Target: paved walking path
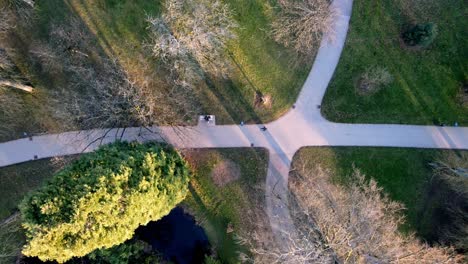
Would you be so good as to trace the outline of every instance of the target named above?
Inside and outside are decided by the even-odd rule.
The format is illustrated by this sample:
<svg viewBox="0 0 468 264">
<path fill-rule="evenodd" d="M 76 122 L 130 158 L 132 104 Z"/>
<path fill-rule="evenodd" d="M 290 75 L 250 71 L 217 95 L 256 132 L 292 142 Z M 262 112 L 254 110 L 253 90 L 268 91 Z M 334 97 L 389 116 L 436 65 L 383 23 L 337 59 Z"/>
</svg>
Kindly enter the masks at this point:
<svg viewBox="0 0 468 264">
<path fill-rule="evenodd" d="M 333 43 L 329 43 L 325 37 L 319 50 L 311 71 L 298 98 L 295 108 L 279 119 L 266 125 L 266 132 L 259 129 L 264 125 L 250 125 L 240 126 L 236 125 L 208 126 L 202 123 L 195 127 L 156 127 L 82 131 L 40 136 L 0 143 L 0 167 L 36 159 L 93 151 L 101 144 L 109 143 L 119 139 L 133 141 L 164 140 L 179 148 L 211 148 L 248 147 L 252 145 L 269 149 L 270 158 L 267 179 L 267 209 L 272 227 L 279 240 L 284 239 L 280 231 L 294 232 L 294 226 L 290 218 L 287 206 L 287 186 L 289 170 L 294 153 L 303 146 L 369 146 L 435 148 L 468 149 L 468 127 L 446 127 L 403 125 L 343 124 L 329 122 L 323 118 L 317 106 L 321 104 L 326 89 L 335 69 L 345 42 L 352 6 L 352 0 L 335 0 L 333 6 L 339 10 L 341 15 L 337 17 L 336 28 L 336 37 Z"/>
</svg>

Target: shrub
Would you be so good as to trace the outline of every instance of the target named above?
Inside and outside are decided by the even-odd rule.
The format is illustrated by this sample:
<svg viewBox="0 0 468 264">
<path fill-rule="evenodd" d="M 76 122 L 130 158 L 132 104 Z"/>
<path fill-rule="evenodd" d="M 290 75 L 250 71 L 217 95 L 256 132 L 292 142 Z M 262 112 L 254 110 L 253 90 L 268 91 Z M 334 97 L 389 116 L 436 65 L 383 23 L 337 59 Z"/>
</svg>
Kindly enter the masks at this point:
<svg viewBox="0 0 468 264">
<path fill-rule="evenodd" d="M 388 71 L 388 70 L 382 67 L 377 66 L 375 67 L 371 67 L 367 68 L 365 72 L 362 75 L 359 81 L 358 86 L 358 91 L 362 94 L 368 94 L 373 93 L 379 90 L 380 88 L 389 84 L 393 81 L 393 77 Z"/>
<path fill-rule="evenodd" d="M 168 214 L 186 195 L 188 191 L 189 172 L 187 164 L 178 153 L 167 147 L 155 144 L 116 143 L 99 148 L 96 152 L 85 155 L 55 175 L 49 183 L 25 199 L 20 206 L 27 237 L 27 243 L 22 252 L 28 256 L 38 256 L 42 261 L 51 260 L 64 262 L 73 257 L 81 257 L 97 249 L 105 249 L 122 243 L 132 237 L 137 227 L 159 219 Z"/>
<path fill-rule="evenodd" d="M 403 34 L 403 39 L 406 45 L 411 46 L 416 46 L 427 47 L 432 43 L 435 38 L 437 34 L 437 28 L 435 24 L 431 23 L 428 23 L 424 24 L 418 24 L 414 26 L 405 32 Z"/>
</svg>

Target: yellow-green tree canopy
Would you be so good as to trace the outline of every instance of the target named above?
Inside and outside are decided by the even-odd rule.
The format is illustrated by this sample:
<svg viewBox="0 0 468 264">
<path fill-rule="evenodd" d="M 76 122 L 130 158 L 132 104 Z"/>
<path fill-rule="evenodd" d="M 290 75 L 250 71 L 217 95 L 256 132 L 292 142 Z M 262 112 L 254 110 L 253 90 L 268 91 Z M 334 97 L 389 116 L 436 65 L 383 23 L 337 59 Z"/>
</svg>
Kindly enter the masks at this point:
<svg viewBox="0 0 468 264">
<path fill-rule="evenodd" d="M 109 248 L 130 239 L 137 227 L 159 219 L 166 215 L 179 203 L 184 199 L 188 191 L 189 171 L 187 164 L 177 152 L 166 146 L 155 144 L 144 144 L 119 142 L 102 147 L 95 152 L 85 155 L 55 175 L 44 187 L 25 198 L 20 207 L 23 218 L 23 226 L 26 230 L 27 244 L 23 250 L 23 255 L 39 257 L 42 261 L 51 260 L 64 262 L 74 257 L 81 257 L 97 249 Z"/>
</svg>

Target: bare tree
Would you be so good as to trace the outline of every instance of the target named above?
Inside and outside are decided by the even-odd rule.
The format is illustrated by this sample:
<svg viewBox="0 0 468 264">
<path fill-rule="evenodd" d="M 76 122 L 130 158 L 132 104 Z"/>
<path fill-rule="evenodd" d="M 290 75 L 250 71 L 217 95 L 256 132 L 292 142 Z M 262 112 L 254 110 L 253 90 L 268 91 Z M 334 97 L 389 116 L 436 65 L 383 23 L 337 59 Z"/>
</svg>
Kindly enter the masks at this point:
<svg viewBox="0 0 468 264">
<path fill-rule="evenodd" d="M 287 248 L 281 250 L 271 242 L 271 238 L 256 233 L 252 235 L 244 237 L 243 242 L 251 247 L 252 257 L 247 259 L 256 263 L 461 263 L 461 257 L 455 254 L 451 248 L 437 247 L 431 247 L 418 241 L 413 235 L 402 235 L 397 228 L 403 223 L 404 219 L 401 215 L 403 208 L 401 204 L 392 201 L 383 193 L 374 180 L 367 181 L 359 171 L 355 171 L 352 182 L 347 187 L 332 183 L 330 171 L 324 170 L 319 167 L 310 170 L 305 162 L 297 162 L 290 178 L 290 206 L 291 215 L 297 229 L 297 234 L 289 237 Z"/>
<path fill-rule="evenodd" d="M 278 264 L 282 263 L 289 264 L 327 263 L 335 263 L 333 253 L 327 248 L 317 239 L 316 234 L 312 234 L 307 232 L 293 235 L 289 234 L 286 234 L 287 239 L 283 242 L 287 245 L 286 249 L 282 248 L 275 244 L 274 237 L 267 236 L 263 233 L 257 231 L 245 238 L 242 238 L 240 243 L 248 246 L 252 255 L 250 256 L 243 254 L 241 256 L 242 263 L 261 263 Z"/>
<path fill-rule="evenodd" d="M 278 244 L 272 231 L 264 204 L 266 199 L 262 199 L 250 199 L 251 208 L 247 208 L 243 216 L 243 223 L 253 225 L 253 232 L 245 233 L 238 233 L 237 237 L 240 244 L 245 246 L 250 250 L 250 254 L 240 254 L 241 263 L 295 264 L 316 263 L 333 263 L 336 258 L 333 251 L 323 243 L 320 232 L 314 226 L 307 224 L 309 219 L 304 218 L 304 214 L 297 210 L 291 210 L 292 218 L 304 224 L 293 235 L 284 231 L 284 239 L 281 246 Z M 264 193 L 265 188 L 262 185 L 258 193 Z"/>
<path fill-rule="evenodd" d="M 227 5 L 222 3 L 218 0 L 211 1 L 207 0 L 190 1 L 182 0 L 170 0 L 166 2 L 164 15 L 158 18 L 148 17 L 149 27 L 152 34 L 153 55 L 166 63 L 173 74 L 172 76 L 176 83 L 183 86 L 188 87 L 199 81 L 203 78 L 203 71 L 211 73 L 219 76 L 226 77 L 230 69 L 230 63 L 226 56 L 226 46 L 229 40 L 235 37 L 234 30 L 237 26 Z"/>
<path fill-rule="evenodd" d="M 449 152 L 430 164 L 434 169 L 434 175 L 439 175 L 443 177 L 448 178 L 458 179 L 459 177 L 468 179 L 468 154 L 464 153 L 457 153 Z M 468 189 L 460 188 L 459 191 L 467 193 Z"/>
<path fill-rule="evenodd" d="M 459 261 L 450 248 L 431 247 L 418 241 L 413 235 L 402 235 L 397 228 L 405 221 L 401 214 L 404 206 L 389 199 L 373 179 L 367 181 L 357 169 L 353 176 L 353 181 L 346 187 L 331 183 L 331 175 L 329 171 L 316 167 L 312 170 L 306 170 L 304 163 L 299 165 L 291 180 L 291 191 L 297 201 L 299 208 L 310 220 L 308 224 L 319 230 L 322 235 L 323 241 L 336 255 L 339 262 L 356 263 L 453 263 Z"/>
<path fill-rule="evenodd" d="M 273 21 L 272 28 L 274 38 L 277 42 L 281 43 L 287 47 L 291 47 L 298 52 L 302 54 L 312 54 L 319 44 L 323 35 L 327 33 L 329 37 L 333 38 L 334 34 L 334 20 L 337 14 L 337 10 L 330 5 L 331 1 L 327 0 L 306 0 L 302 1 L 292 0 L 279 0 L 279 5 L 281 9 L 278 18 Z"/>
<path fill-rule="evenodd" d="M 40 64 L 43 72 L 52 78 L 58 77 L 62 86 L 55 89 L 48 89 L 48 109 L 58 120 L 62 120 L 63 128 L 74 129 L 108 128 L 134 126 L 149 126 L 156 122 L 160 108 L 158 107 L 161 96 L 144 81 L 137 83 L 115 58 L 107 58 L 96 49 L 93 37 L 86 29 L 80 20 L 75 18 L 70 18 L 67 23 L 60 25 L 52 25 L 48 43 L 36 42 L 30 50 L 32 60 Z M 65 86 L 63 83 L 62 79 L 65 79 Z"/>
<path fill-rule="evenodd" d="M 78 77 L 87 80 L 86 82 L 76 80 L 72 83 L 73 87 L 68 87 L 57 92 L 53 93 L 55 114 L 61 119 L 72 118 L 74 124 L 78 124 L 83 128 L 106 128 L 136 126 L 148 126 L 152 124 L 157 116 L 156 109 L 157 104 L 156 99 L 149 90 L 141 89 L 142 87 L 136 86 L 124 70 L 120 68 L 115 60 L 110 60 L 101 65 L 102 69 L 98 72 L 92 68 L 80 67 L 75 67 L 74 70 Z"/>
<path fill-rule="evenodd" d="M 393 77 L 387 69 L 383 67 L 377 66 L 369 66 L 361 76 L 359 80 L 357 86 L 357 92 L 363 95 L 368 95 L 374 93 L 378 91 L 383 87 L 389 85 L 393 81 Z"/>
</svg>

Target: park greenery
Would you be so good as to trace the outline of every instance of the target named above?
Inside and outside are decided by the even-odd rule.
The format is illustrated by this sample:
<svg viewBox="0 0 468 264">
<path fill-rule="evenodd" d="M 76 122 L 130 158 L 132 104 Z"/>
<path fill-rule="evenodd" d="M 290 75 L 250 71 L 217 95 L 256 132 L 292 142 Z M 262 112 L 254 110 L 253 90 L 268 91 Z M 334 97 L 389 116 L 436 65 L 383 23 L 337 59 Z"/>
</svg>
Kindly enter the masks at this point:
<svg viewBox="0 0 468 264">
<path fill-rule="evenodd" d="M 291 245 L 286 251 L 275 243 L 265 209 L 266 151 L 259 149 L 189 150 L 177 151 L 165 144 L 117 142 L 100 148 L 94 153 L 29 162 L 0 169 L 0 263 L 15 261 L 21 255 L 37 257 L 42 261 L 108 263 L 152 263 L 158 260 L 157 253 L 133 234 L 138 227 L 162 218 L 178 205 L 191 214 L 204 229 L 213 248 L 205 263 L 313 263 L 332 262 L 375 263 L 380 262 L 421 263 L 462 262 L 459 253 L 467 253 L 468 154 L 463 151 L 386 148 L 304 148 L 294 158 L 290 180 L 290 208 L 299 236 L 291 235 L 285 244 Z M 166 0 L 162 1 L 130 0 L 37 1 L 23 0 L 0 0 L 0 141 L 13 139 L 25 133 L 59 132 L 83 129 L 162 125 L 194 125 L 198 114 L 215 112 L 218 123 L 268 122 L 285 113 L 294 102 L 307 74 L 324 33 L 333 41 L 333 20 L 338 14 L 327 0 Z M 468 93 L 466 73 L 467 39 L 463 34 L 468 25 L 463 17 L 467 10 L 464 0 L 354 1 L 350 30 L 340 62 L 320 107 L 325 117 L 336 122 L 443 124 L 468 124 Z"/>
<path fill-rule="evenodd" d="M 399 230 L 406 234 L 415 234 L 420 240 L 425 241 L 433 245 L 445 245 L 450 246 L 461 252 L 466 252 L 468 245 L 466 241 L 467 189 L 468 151 L 462 151 L 421 149 L 334 147 L 309 147 L 301 149 L 296 155 L 293 164 L 298 171 L 305 171 L 309 176 L 309 171 L 325 171 L 335 184 L 346 186 L 353 183 L 353 176 L 357 168 L 368 179 L 374 179 L 391 201 L 397 202 L 404 206 L 404 210 L 399 211 L 400 216 L 404 216 L 404 222 L 399 222 Z"/>
<path fill-rule="evenodd" d="M 209 263 L 215 263 L 217 259 L 223 263 L 238 263 L 239 259 L 238 252 L 248 253 L 248 249 L 238 244 L 237 234 L 245 236 L 256 232 L 259 222 L 267 227 L 268 220 L 263 212 L 264 196 L 263 186 L 266 174 L 267 154 L 263 149 L 247 149 L 184 150 L 183 155 L 189 164 L 193 174 L 190 181 L 187 197 L 180 205 L 186 211 L 195 216 L 196 220 L 204 229 L 209 239 L 214 255 L 208 258 Z M 2 168 L 0 170 L 1 189 L 0 196 L 2 211 L 1 218 L 3 222 L 0 226 L 0 253 L 0 263 L 10 263 L 15 261 L 20 254 L 21 249 L 26 242 L 24 231 L 21 227 L 21 214 L 14 213 L 18 206 L 18 202 L 26 195 L 52 179 L 55 171 L 60 171 L 78 157 L 64 157 L 60 158 L 38 160 Z M 121 246 L 117 245 L 108 249 L 96 250 L 82 258 L 93 263 L 108 263 L 105 261 L 123 261 L 137 258 L 142 261 L 155 259 L 155 255 L 141 252 L 142 241 L 134 237 Z M 226 161 L 238 168 L 237 173 L 232 174 L 224 165 Z M 79 258 L 75 258 L 66 263 L 81 263 Z M 214 180 L 220 177 L 224 178 L 223 185 L 219 185 L 220 181 Z"/>
<path fill-rule="evenodd" d="M 468 40 L 465 36 L 468 20 L 463 18 L 468 10 L 464 0 L 430 0 L 426 1 L 414 0 L 397 0 L 393 1 L 377 0 L 375 1 L 354 1 L 350 26 L 344 49 L 334 75 L 328 87 L 321 107 L 324 117 L 332 121 L 346 123 L 381 123 L 439 125 L 468 125 L 467 90 L 463 88 L 467 84 L 466 74 L 468 51 Z M 386 80 L 385 76 L 391 76 L 392 81 L 382 85 L 369 85 L 362 82 L 363 75 L 369 75 L 369 69 L 386 69 L 375 73 L 379 80 Z M 437 36 L 433 32 L 437 26 Z"/>
<path fill-rule="evenodd" d="M 0 27 L 0 101 L 4 107 L 0 107 L 0 140 L 15 139 L 24 132 L 35 133 L 122 126 L 134 126 L 195 124 L 197 115 L 203 113 L 216 113 L 218 123 L 265 122 L 279 117 L 292 105 L 305 79 L 316 49 L 307 50 L 307 55 L 298 55 L 298 51 L 284 41 L 278 41 L 272 35 L 274 22 L 291 13 L 281 11 L 281 4 L 269 0 L 253 1 L 225 0 L 211 1 L 199 0 L 193 1 L 169 0 L 165 1 L 127 0 L 123 1 L 105 0 L 67 1 L 57 0 L 43 1 L 0 0 L 0 16 L 4 18 Z M 314 26 L 314 48 L 320 38 L 320 31 Z M 266 97 L 265 104 L 257 104 L 258 93 Z M 174 52 L 178 55 L 165 56 L 162 52 Z"/>
<path fill-rule="evenodd" d="M 102 147 L 94 153 L 84 155 L 60 171 L 44 186 L 27 197 L 20 206 L 23 222 L 28 240 L 22 254 L 29 256 L 38 256 L 42 261 L 51 260 L 63 262 L 75 257 L 82 257 L 97 249 L 112 247 L 130 239 L 137 227 L 159 219 L 168 213 L 187 196 L 190 173 L 186 163 L 177 152 L 167 147 L 154 144 L 141 145 L 136 143 L 116 143 Z"/>
</svg>

